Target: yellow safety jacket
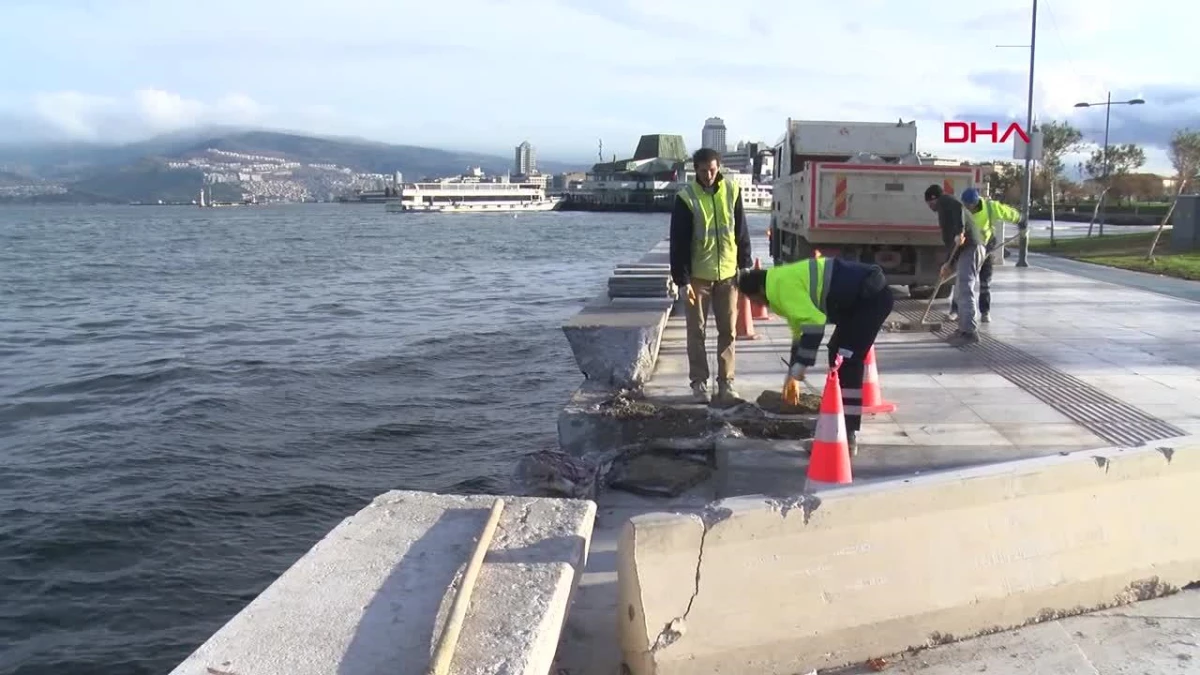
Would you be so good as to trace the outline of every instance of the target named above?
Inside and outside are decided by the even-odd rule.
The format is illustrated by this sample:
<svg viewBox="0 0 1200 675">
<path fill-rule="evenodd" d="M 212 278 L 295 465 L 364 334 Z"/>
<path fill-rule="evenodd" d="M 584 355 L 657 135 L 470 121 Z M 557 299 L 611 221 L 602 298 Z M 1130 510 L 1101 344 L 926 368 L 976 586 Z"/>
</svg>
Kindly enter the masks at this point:
<svg viewBox="0 0 1200 675">
<path fill-rule="evenodd" d="M 768 304 L 773 312 L 787 320 L 793 339 L 793 363 L 798 362 L 811 366 L 815 361 L 827 324 L 827 300 L 830 288 L 833 269 L 827 258 L 820 257 L 773 267 L 767 271 L 765 287 Z"/>
<path fill-rule="evenodd" d="M 691 269 L 691 277 L 702 280 L 719 281 L 737 276 L 737 243 L 735 234 L 734 207 L 740 194 L 740 187 L 732 181 L 722 178 L 711 195 L 697 182 L 693 180 L 677 194 L 687 204 L 693 215 L 693 231 Z"/>
<path fill-rule="evenodd" d="M 990 241 L 994 235 L 995 229 L 993 223 L 996 218 L 1006 222 L 1019 223 L 1021 218 L 1019 211 L 1002 203 L 989 199 L 981 199 L 983 206 L 978 213 L 970 213 L 972 217 L 978 226 L 985 245 Z"/>
</svg>

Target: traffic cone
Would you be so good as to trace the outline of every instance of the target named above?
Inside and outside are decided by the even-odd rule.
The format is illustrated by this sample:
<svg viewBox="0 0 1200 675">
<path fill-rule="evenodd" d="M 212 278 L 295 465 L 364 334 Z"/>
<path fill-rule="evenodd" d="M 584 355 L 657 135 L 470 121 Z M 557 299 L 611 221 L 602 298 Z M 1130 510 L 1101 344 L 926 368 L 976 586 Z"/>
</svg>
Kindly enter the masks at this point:
<svg viewBox="0 0 1200 675">
<path fill-rule="evenodd" d="M 897 408 L 897 404 L 885 400 L 882 395 L 873 344 L 868 351 L 864 363 L 863 394 L 863 414 L 877 414 L 894 412 Z"/>
<path fill-rule="evenodd" d="M 757 320 L 769 320 L 770 316 L 769 312 L 765 305 L 751 301 L 752 313 L 752 319 Z M 754 270 L 762 270 L 760 260 L 757 256 L 754 261 Z"/>
<path fill-rule="evenodd" d="M 738 294 L 738 305 L 736 325 L 736 340 L 758 340 L 762 335 L 756 334 L 753 323 L 751 303 L 748 296 L 739 292 Z"/>
<path fill-rule="evenodd" d="M 829 371 L 826 381 L 811 449 L 807 477 L 809 483 L 848 484 L 852 482 L 852 476 L 848 438 L 845 422 L 839 378 L 836 368 Z"/>
</svg>

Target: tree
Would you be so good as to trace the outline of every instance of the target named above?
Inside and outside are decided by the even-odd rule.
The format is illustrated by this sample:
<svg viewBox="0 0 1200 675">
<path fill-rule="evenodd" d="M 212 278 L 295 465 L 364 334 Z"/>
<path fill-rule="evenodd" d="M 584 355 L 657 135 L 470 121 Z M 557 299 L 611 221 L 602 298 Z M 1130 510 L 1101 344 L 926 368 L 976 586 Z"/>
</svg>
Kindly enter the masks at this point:
<svg viewBox="0 0 1200 675">
<path fill-rule="evenodd" d="M 1175 177 L 1177 190 L 1175 198 L 1160 224 L 1153 239 L 1147 255 L 1148 260 L 1153 261 L 1155 248 L 1167 223 L 1171 216 L 1180 197 L 1190 184 L 1194 184 L 1200 176 L 1200 132 L 1184 129 L 1175 131 L 1169 145 L 1168 153 L 1176 173 Z"/>
<path fill-rule="evenodd" d="M 1108 147 L 1109 176 L 1128 174 L 1142 167 L 1146 160 L 1144 151 L 1135 144 L 1121 144 Z M 1104 177 L 1104 148 L 1097 148 L 1086 161 L 1084 168 L 1089 176 L 1099 179 Z"/>
<path fill-rule="evenodd" d="M 1050 205 L 1050 232 L 1051 246 L 1055 245 L 1055 194 L 1064 168 L 1063 163 L 1064 155 L 1078 151 L 1082 144 L 1083 134 L 1068 122 L 1050 121 L 1039 126 L 1042 136 L 1041 184 L 1042 194 L 1048 194 Z"/>
<path fill-rule="evenodd" d="M 1087 236 L 1091 236 L 1092 227 L 1110 192 L 1114 192 L 1113 176 L 1122 176 L 1141 167 L 1145 162 L 1145 152 L 1135 144 L 1109 145 L 1106 158 L 1104 148 L 1096 149 L 1084 164 L 1084 172 L 1102 184 L 1103 188 L 1090 224 Z M 1107 159 L 1108 171 L 1105 171 L 1105 159 Z M 1100 234 L 1104 234 L 1102 222 Z"/>
<path fill-rule="evenodd" d="M 989 177 L 991 197 L 997 199 L 1011 203 L 1019 199 L 1021 188 L 1023 184 L 1023 170 L 1014 164 L 997 162 L 994 166 L 994 171 Z"/>
</svg>

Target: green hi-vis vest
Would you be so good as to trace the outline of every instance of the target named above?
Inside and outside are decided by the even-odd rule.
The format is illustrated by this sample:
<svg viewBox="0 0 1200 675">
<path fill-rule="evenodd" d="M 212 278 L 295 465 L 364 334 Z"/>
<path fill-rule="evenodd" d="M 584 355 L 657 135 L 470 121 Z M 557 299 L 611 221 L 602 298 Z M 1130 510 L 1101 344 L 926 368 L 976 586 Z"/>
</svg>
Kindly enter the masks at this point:
<svg viewBox="0 0 1200 675">
<path fill-rule="evenodd" d="M 691 276 L 699 280 L 718 281 L 734 277 L 737 272 L 737 246 L 734 222 L 734 206 L 740 193 L 740 186 L 729 180 L 722 178 L 719 189 L 710 194 L 695 180 L 677 193 L 689 207 L 693 215 L 693 228 Z"/>
<path fill-rule="evenodd" d="M 812 333 L 823 334 L 827 323 L 826 304 L 833 269 L 825 257 L 809 259 L 770 268 L 767 273 L 765 291 L 770 310 L 786 319 L 794 339 L 798 340 L 803 334 Z"/>
<path fill-rule="evenodd" d="M 970 214 L 978 226 L 985 245 L 992 239 L 995 231 L 994 220 L 998 217 L 1002 220 L 1014 223 L 1020 222 L 1020 212 L 1013 208 L 990 199 L 983 199 L 983 208 L 977 213 Z"/>
</svg>

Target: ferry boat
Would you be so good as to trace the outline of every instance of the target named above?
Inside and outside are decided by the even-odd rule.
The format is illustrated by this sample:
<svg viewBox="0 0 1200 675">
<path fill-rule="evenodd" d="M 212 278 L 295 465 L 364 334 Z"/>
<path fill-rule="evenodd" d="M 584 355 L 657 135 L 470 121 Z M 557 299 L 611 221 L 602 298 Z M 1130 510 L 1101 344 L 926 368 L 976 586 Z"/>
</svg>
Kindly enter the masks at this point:
<svg viewBox="0 0 1200 675">
<path fill-rule="evenodd" d="M 563 203 L 561 197 L 547 195 L 544 183 L 535 182 L 498 182 L 445 180 L 441 181 L 403 184 L 399 197 L 389 199 L 384 206 L 387 212 L 487 213 L 554 211 Z"/>
</svg>

